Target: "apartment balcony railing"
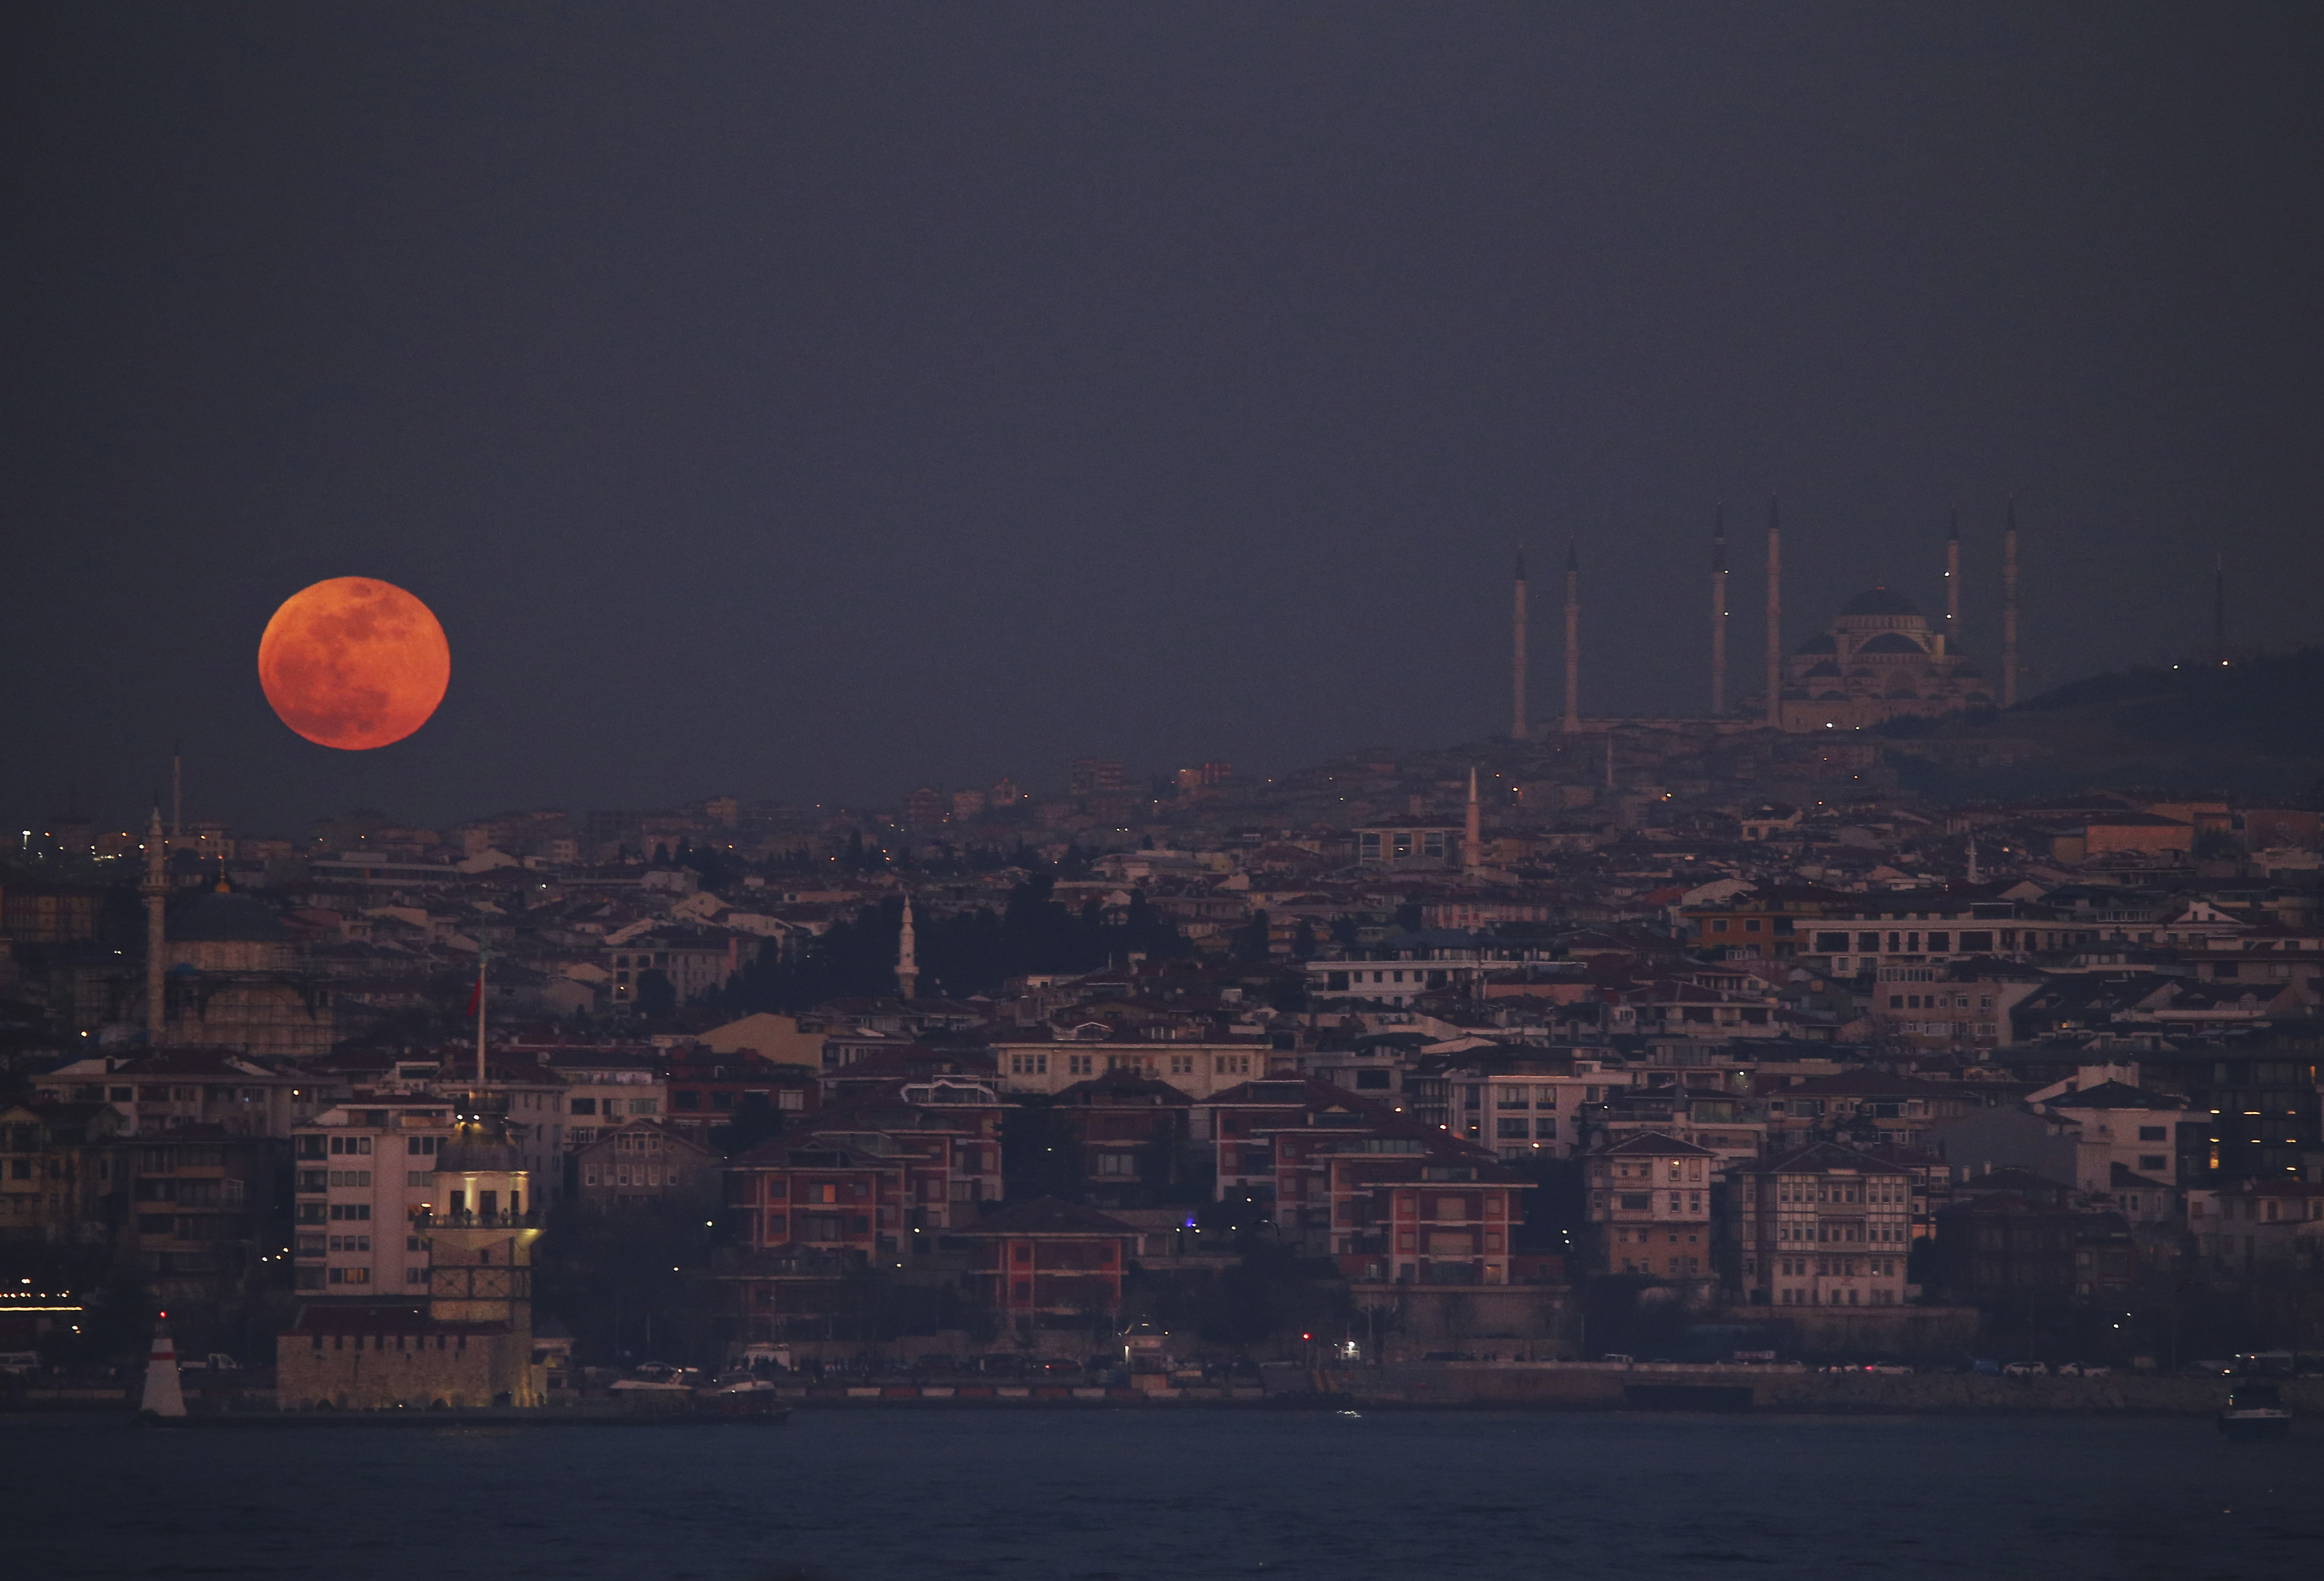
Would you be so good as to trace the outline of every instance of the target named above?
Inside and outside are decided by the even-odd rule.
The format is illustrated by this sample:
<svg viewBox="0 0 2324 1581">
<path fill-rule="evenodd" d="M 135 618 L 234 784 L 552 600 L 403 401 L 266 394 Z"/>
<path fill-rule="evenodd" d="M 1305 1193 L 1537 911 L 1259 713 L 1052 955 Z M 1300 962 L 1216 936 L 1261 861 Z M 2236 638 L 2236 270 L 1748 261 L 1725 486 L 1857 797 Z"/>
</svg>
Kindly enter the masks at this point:
<svg viewBox="0 0 2324 1581">
<path fill-rule="evenodd" d="M 545 1220 L 538 1211 L 486 1213 L 470 1210 L 437 1212 L 425 1208 L 414 1209 L 410 1216 L 413 1229 L 423 1231 L 433 1228 L 454 1229 L 512 1229 L 541 1227 Z"/>
</svg>

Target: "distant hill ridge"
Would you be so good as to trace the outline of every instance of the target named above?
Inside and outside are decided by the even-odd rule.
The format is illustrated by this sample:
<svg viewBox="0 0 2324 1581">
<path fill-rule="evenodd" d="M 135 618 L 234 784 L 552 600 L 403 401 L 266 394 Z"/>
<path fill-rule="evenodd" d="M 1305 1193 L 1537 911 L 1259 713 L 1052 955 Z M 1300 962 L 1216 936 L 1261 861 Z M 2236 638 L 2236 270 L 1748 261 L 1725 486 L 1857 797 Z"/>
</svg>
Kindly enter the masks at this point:
<svg viewBox="0 0 2324 1581">
<path fill-rule="evenodd" d="M 2139 667 L 2067 683 L 2020 704 L 2017 713 L 2075 711 L 2109 716 L 2107 725 L 2126 737 L 2159 743 L 2232 746 L 2299 758 L 2324 755 L 2324 648 L 2310 647 L 2287 654 L 2258 654 L 2237 658 L 2224 666 Z"/>
</svg>

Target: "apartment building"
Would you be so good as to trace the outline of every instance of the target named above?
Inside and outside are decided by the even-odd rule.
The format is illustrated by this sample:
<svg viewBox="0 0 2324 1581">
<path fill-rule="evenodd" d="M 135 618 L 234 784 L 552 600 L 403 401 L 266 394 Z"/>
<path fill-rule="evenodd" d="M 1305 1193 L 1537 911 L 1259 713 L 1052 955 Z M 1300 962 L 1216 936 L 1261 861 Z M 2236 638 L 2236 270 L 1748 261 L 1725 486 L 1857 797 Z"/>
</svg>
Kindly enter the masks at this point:
<svg viewBox="0 0 2324 1581">
<path fill-rule="evenodd" d="M 116 1110 L 106 1104 L 37 1101 L 28 1105 L 0 1105 L 0 1241 L 62 1245 L 100 1245 L 111 1236 L 108 1206 L 115 1195 L 120 1150 L 113 1144 L 120 1123 Z"/>
<path fill-rule="evenodd" d="M 1190 1098 L 1166 1082 L 1127 1072 L 1117 1072 L 1073 1085 L 1058 1094 L 1051 1114 L 1070 1140 L 1080 1189 L 1102 1196 L 1110 1203 L 1176 1184 L 1185 1175 Z"/>
<path fill-rule="evenodd" d="M 1584 1168 L 1595 1262 L 1600 1271 L 1647 1276 L 1684 1285 L 1702 1285 L 1713 1278 L 1711 1188 L 1719 1157 L 1708 1150 L 1658 1133 L 1642 1133 L 1585 1154 Z"/>
<path fill-rule="evenodd" d="M 575 1163 L 579 1201 L 599 1213 L 631 1213 L 656 1210 L 670 1213 L 709 1209 L 716 1203 L 716 1156 L 694 1138 L 654 1120 L 640 1118 L 603 1133 L 596 1140 L 577 1150 Z"/>
<path fill-rule="evenodd" d="M 1606 1101 L 1588 1114 L 1592 1142 L 1609 1146 L 1642 1134 L 1659 1134 L 1702 1148 L 1715 1156 L 1711 1177 L 1719 1179 L 1732 1164 L 1756 1160 L 1766 1151 L 1769 1125 L 1764 1105 L 1749 1095 L 1715 1087 L 1674 1086 L 1609 1088 Z"/>
<path fill-rule="evenodd" d="M 304 1296 L 420 1300 L 427 1295 L 430 1258 L 421 1216 L 448 1207 L 438 1192 L 438 1161 L 455 1133 L 452 1101 L 430 1096 L 360 1092 L 348 1101 L 324 1111 L 293 1135 L 294 1288 Z"/>
<path fill-rule="evenodd" d="M 1004 1327 L 1076 1327 L 1120 1308 L 1124 1271 L 1139 1238 L 1136 1228 L 1095 1209 L 1045 1197 L 991 1213 L 963 1233 L 971 1248 L 966 1284 L 969 1291 L 993 1309 Z"/>
<path fill-rule="evenodd" d="M 131 1056 L 98 1056 L 73 1061 L 32 1079 L 37 1095 L 67 1103 L 108 1103 L 119 1114 L 124 1137 L 147 1136 L 184 1126 L 212 1125 L 228 1134 L 284 1139 L 327 1102 L 316 1079 L 299 1071 L 262 1067 L 228 1050 L 179 1049 Z"/>
<path fill-rule="evenodd" d="M 1513 1283 L 1515 1231 L 1521 1221 L 1525 1179 L 1473 1150 L 1415 1133 L 1404 1135 L 1378 1135 L 1342 1144 L 1328 1160 L 1327 1188 L 1331 1206 L 1330 1250 L 1349 1281 L 1363 1283 L 1396 1282 L 1408 1287 L 1497 1285 Z"/>
<path fill-rule="evenodd" d="M 1819 1142 L 1730 1171 L 1727 1195 L 1732 1276 L 1745 1303 L 1769 1306 L 1896 1306 L 1906 1299 L 1906 1260 L 1915 1215 L 1911 1171 L 1843 1144 Z"/>
<path fill-rule="evenodd" d="M 2179 1186 L 2178 1128 L 2188 1114 L 2184 1100 L 2146 1091 L 2119 1081 L 2110 1080 L 2051 1093 L 2034 1100 L 2041 1109 L 2075 1125 L 2076 1185 L 2085 1192 L 2106 1193 L 2113 1190 L 2117 1170 L 2126 1172 L 2163 1188 Z"/>
<path fill-rule="evenodd" d="M 189 1125 L 119 1144 L 115 1180 L 124 1176 L 129 1211 L 119 1247 L 164 1308 L 227 1307 L 244 1299 L 262 1274 L 262 1262 L 279 1249 L 284 1237 L 276 1214 L 274 1183 L 284 1143 L 207 1125 Z"/>
<path fill-rule="evenodd" d="M 724 1169 L 725 1209 L 744 1253 L 770 1253 L 793 1248 L 840 1254 L 858 1268 L 881 1257 L 893 1262 L 903 1222 L 906 1161 L 886 1146 L 841 1144 L 831 1139 L 774 1141 L 727 1162 Z"/>
<path fill-rule="evenodd" d="M 1437 1117 L 1425 1102 L 1415 1103 L 1412 1117 L 1425 1123 L 1434 1118 L 1455 1137 L 1488 1150 L 1507 1162 L 1538 1157 L 1571 1158 L 1585 1144 L 1584 1111 L 1630 1087 L 1629 1070 L 1609 1059 L 1579 1051 L 1542 1050 L 1481 1050 L 1459 1057 L 1443 1071 L 1444 1113 Z"/>
<path fill-rule="evenodd" d="M 1091 1078 L 1119 1073 L 1163 1081 L 1197 1101 L 1273 1073 L 1279 1064 L 1296 1065 L 1296 1055 L 1275 1050 L 1268 1043 L 1255 1039 L 1230 1042 L 1109 1038 L 1103 1040 L 1066 1039 L 1035 1043 L 999 1042 L 992 1049 L 999 1077 L 1011 1092 L 1054 1094 Z"/>
</svg>

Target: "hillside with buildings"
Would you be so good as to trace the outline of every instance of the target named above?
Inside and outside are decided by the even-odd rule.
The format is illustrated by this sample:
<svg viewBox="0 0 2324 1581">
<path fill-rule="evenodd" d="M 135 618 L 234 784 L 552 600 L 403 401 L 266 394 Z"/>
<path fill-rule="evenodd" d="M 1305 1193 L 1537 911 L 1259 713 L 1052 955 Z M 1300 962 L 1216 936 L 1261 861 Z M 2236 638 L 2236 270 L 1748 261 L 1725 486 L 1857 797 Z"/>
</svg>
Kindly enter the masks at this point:
<svg viewBox="0 0 2324 1581">
<path fill-rule="evenodd" d="M 524 809 L 430 829 L 358 812 L 279 838 L 201 823 L 106 832 L 60 819 L 0 871 L 0 994 L 7 1086 L 0 1123 L 0 1260 L 12 1278 L 73 1290 L 77 1326 L 0 1308 L 10 1347 L 90 1361 L 135 1343 L 161 1304 L 192 1345 L 264 1355 L 341 1337 L 502 1325 L 456 1392 L 543 1396 L 650 1352 L 715 1367 L 774 1345 L 800 1364 L 912 1352 L 1086 1358 L 1162 1330 L 1185 1356 L 1270 1356 L 1322 1330 L 1358 1357 L 1672 1349 L 1739 1331 L 1789 1356 L 1959 1358 L 1975 1348 L 2162 1368 L 2222 1349 L 2324 1345 L 2324 1139 L 2318 1111 L 2324 957 L 2324 817 L 2261 780 L 2172 778 L 2191 762 L 2299 763 L 2299 744 L 2211 760 L 2209 719 L 2310 708 L 2309 653 L 2186 680 L 2109 677 L 2018 707 L 1841 732 L 1602 718 L 1433 751 L 1367 750 L 1273 779 L 1214 762 L 1159 774 L 1078 759 L 1051 789 L 918 787 L 889 807 L 809 809 L 725 797 L 657 810 Z M 1939 795 L 1932 786 L 2038 772 L 2039 793 Z M 327 1399 L 347 1381 L 310 1359 L 294 1387 Z"/>
</svg>

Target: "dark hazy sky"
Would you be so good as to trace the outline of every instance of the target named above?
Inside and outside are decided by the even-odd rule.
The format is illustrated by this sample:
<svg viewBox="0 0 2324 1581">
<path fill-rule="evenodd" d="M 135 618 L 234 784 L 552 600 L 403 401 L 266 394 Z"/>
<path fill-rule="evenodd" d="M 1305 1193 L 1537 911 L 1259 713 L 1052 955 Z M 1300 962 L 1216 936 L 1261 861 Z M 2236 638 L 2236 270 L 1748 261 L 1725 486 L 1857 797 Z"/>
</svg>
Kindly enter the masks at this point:
<svg viewBox="0 0 2324 1581">
<path fill-rule="evenodd" d="M 1445 743 L 1506 727 L 1506 571 L 1519 540 L 1545 570 L 1577 540 L 1586 571 L 1584 708 L 1668 711 L 1703 706 L 1707 530 L 1722 498 L 1738 533 L 1737 688 L 1756 673 L 1757 531 L 1771 493 L 1785 511 L 1787 628 L 1799 638 L 1877 577 L 1934 605 L 1947 510 L 1962 513 L 1973 648 L 1992 653 L 2001 505 L 2018 499 L 2034 688 L 2207 643 L 2211 558 L 2225 556 L 2236 640 L 2292 644 L 2323 638 L 2322 13 L 2311 5 L 100 5 L 11 6 L 0 42 L 6 188 L 0 309 L 8 398 L 0 430 L 0 817 L 139 807 L 184 736 L 194 808 L 256 830 L 360 804 L 438 820 L 516 805 L 645 807 L 706 794 L 890 799 L 918 783 L 1056 782 L 1074 754 L 1120 754 L 1139 772 L 1221 755 L 1264 773 L 1362 744 Z M 437 720 L 402 745 L 353 756 L 304 744 L 267 712 L 253 665 L 266 615 L 300 586 L 345 573 L 389 578 L 430 602 L 450 633 L 454 680 Z M 1536 700 L 1556 707 L 1548 578 L 1537 578 Z"/>
</svg>

